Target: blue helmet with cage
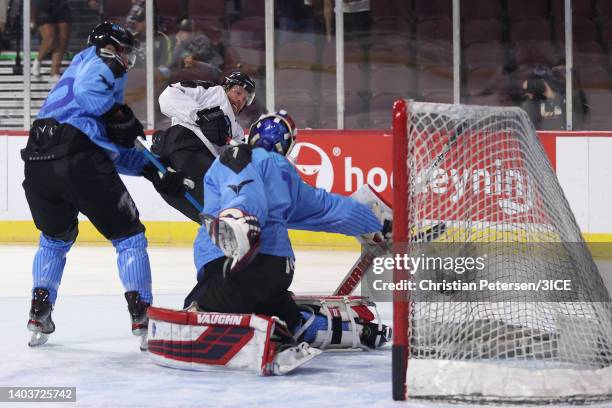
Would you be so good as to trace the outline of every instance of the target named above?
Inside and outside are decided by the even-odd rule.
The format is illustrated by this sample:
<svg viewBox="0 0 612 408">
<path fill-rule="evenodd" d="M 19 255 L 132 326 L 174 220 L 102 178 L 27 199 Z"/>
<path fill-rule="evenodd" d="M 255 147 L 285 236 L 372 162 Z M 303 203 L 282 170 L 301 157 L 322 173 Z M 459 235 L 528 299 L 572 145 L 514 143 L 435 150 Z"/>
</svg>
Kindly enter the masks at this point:
<svg viewBox="0 0 612 408">
<path fill-rule="evenodd" d="M 278 153 L 286 156 L 291 150 L 295 142 L 297 134 L 297 129 L 293 120 L 284 109 L 270 114 L 263 115 L 250 127 L 248 143 L 254 147 L 261 147 L 269 151 Z"/>
</svg>

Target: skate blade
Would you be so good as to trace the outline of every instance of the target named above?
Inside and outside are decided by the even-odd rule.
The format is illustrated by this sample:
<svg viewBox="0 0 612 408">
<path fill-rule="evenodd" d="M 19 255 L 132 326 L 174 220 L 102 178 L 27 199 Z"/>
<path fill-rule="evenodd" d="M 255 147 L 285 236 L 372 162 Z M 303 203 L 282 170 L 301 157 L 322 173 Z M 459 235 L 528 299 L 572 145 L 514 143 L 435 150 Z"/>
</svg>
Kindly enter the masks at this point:
<svg viewBox="0 0 612 408">
<path fill-rule="evenodd" d="M 49 337 L 49 334 L 45 334 L 40 332 L 37 332 L 33 333 L 31 338 L 27 345 L 30 347 L 36 347 L 42 345 L 46 343 Z"/>
<path fill-rule="evenodd" d="M 323 352 L 318 349 L 310 347 L 307 343 L 304 342 L 296 346 L 280 351 L 276 356 L 273 363 L 273 369 L 272 371 L 274 375 L 284 375 L 305 364 Z"/>
<path fill-rule="evenodd" d="M 146 333 L 142 336 L 140 336 L 140 346 L 139 346 L 141 351 L 146 352 L 148 349 L 148 337 Z"/>
</svg>

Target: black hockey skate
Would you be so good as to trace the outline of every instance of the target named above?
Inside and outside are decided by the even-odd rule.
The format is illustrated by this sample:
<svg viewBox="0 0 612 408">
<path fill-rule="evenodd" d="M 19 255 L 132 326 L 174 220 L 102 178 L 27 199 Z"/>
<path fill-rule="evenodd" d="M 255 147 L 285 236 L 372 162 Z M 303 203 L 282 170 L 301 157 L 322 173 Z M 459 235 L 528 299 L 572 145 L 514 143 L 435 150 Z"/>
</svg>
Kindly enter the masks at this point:
<svg viewBox="0 0 612 408">
<path fill-rule="evenodd" d="M 392 329 L 389 327 L 383 324 L 374 323 L 370 322 L 359 322 L 362 319 L 358 319 L 358 322 L 364 326 L 363 327 L 360 337 L 361 343 L 371 349 L 375 349 L 380 347 L 386 343 L 391 340 L 392 334 Z"/>
<path fill-rule="evenodd" d="M 51 317 L 53 306 L 49 300 L 49 291 L 44 288 L 34 288 L 29 315 L 29 320 L 27 324 L 27 329 L 33 332 L 32 336 L 28 344 L 31 347 L 35 347 L 46 343 L 50 334 L 54 332 L 55 328 L 55 325 Z"/>
<path fill-rule="evenodd" d="M 147 334 L 148 330 L 148 324 L 147 309 L 149 308 L 150 304 L 141 301 L 139 293 L 136 291 L 125 292 L 125 297 L 128 304 L 128 311 L 129 311 L 132 323 L 132 333 L 136 336 L 140 337 L 141 342 L 140 347 L 141 351 L 146 351 L 148 348 Z"/>
</svg>

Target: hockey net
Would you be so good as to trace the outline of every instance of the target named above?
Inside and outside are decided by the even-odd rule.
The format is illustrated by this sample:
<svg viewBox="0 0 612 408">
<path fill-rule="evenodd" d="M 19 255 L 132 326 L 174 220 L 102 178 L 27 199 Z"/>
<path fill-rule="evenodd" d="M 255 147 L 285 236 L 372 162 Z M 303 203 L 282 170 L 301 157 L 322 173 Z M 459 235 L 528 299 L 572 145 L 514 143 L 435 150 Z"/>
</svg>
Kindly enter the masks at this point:
<svg viewBox="0 0 612 408">
<path fill-rule="evenodd" d="M 542 294 L 520 291 L 407 291 L 394 293 L 393 394 L 395 400 L 410 398 L 472 402 L 528 403 L 585 402 L 612 399 L 612 309 L 609 295 L 533 126 L 524 112 L 517 108 L 488 107 L 411 102 L 400 100 L 394 104 L 394 251 L 420 256 L 428 245 L 447 245 L 447 255 L 460 256 L 470 251 L 487 251 L 485 269 L 466 273 L 460 277 L 465 282 L 477 282 L 483 278 L 490 282 L 533 282 L 541 280 L 569 280 L 573 289 L 569 292 L 552 290 Z M 446 231 L 433 243 L 423 244 L 415 239 L 419 232 L 442 224 Z M 396 269 L 394 279 L 397 283 L 407 276 Z M 437 279 L 451 281 L 458 277 L 443 274 Z"/>
</svg>

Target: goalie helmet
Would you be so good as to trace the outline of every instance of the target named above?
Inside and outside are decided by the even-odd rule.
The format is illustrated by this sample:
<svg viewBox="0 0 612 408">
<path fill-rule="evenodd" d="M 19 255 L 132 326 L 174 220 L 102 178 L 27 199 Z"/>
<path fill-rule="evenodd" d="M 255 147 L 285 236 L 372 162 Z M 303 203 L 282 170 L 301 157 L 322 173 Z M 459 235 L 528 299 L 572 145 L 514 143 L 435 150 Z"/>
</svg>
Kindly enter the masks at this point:
<svg viewBox="0 0 612 408">
<path fill-rule="evenodd" d="M 261 147 L 272 152 L 276 152 L 285 156 L 290 152 L 296 140 L 297 133 L 297 129 L 293 120 L 284 109 L 271 114 L 263 115 L 250 127 L 248 142 L 252 147 Z"/>
<path fill-rule="evenodd" d="M 114 67 L 110 64 L 118 64 L 125 72 L 134 65 L 136 58 L 136 50 L 138 47 L 137 41 L 132 33 L 121 25 L 106 21 L 97 25 L 91 32 L 88 37 L 87 46 L 95 46 L 99 56 L 113 69 Z M 115 52 L 105 48 L 107 45 L 111 45 L 115 48 Z M 123 57 L 127 58 L 127 64 L 124 63 Z"/>
</svg>

